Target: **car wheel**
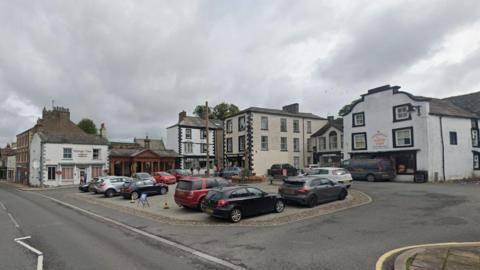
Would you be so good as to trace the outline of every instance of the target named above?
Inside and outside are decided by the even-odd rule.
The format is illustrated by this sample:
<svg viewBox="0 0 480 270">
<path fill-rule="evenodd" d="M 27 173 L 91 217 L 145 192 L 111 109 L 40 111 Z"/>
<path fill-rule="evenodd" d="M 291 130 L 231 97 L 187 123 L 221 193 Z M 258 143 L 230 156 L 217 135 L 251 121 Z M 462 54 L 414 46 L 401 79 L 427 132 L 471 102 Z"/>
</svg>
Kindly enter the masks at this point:
<svg viewBox="0 0 480 270">
<path fill-rule="evenodd" d="M 139 196 L 138 192 L 132 192 L 131 197 L 132 200 L 136 200 L 140 197 Z"/>
<path fill-rule="evenodd" d="M 160 189 L 160 194 L 163 195 L 164 195 L 168 192 L 166 188 L 165 189 L 164 187 Z"/>
<path fill-rule="evenodd" d="M 275 209 L 273 210 L 277 213 L 280 213 L 284 211 L 285 207 L 285 203 L 282 201 L 284 200 L 278 199 L 275 204 Z"/>
<path fill-rule="evenodd" d="M 198 209 L 199 210 L 203 212 L 204 212 L 205 208 L 203 207 L 203 203 L 205 199 L 205 197 L 201 198 L 197 207 Z"/>
<path fill-rule="evenodd" d="M 107 190 L 105 193 L 105 197 L 111 198 L 112 197 L 115 195 L 115 191 L 111 189 Z"/>
<path fill-rule="evenodd" d="M 345 189 L 342 189 L 342 190 L 339 195 L 339 199 L 338 197 L 339 200 L 343 200 L 347 197 L 348 193 Z"/>
<path fill-rule="evenodd" d="M 309 207 L 313 207 L 316 206 L 318 202 L 317 197 L 316 195 L 314 195 L 310 196 L 307 200 L 307 204 Z"/>
<path fill-rule="evenodd" d="M 368 177 L 366 178 L 368 182 L 375 182 L 375 180 L 376 180 L 374 175 L 370 174 L 366 176 Z"/>
<path fill-rule="evenodd" d="M 230 218 L 231 222 L 235 223 L 239 222 L 242 218 L 242 211 L 240 209 L 236 208 L 234 208 L 230 213 Z"/>
</svg>

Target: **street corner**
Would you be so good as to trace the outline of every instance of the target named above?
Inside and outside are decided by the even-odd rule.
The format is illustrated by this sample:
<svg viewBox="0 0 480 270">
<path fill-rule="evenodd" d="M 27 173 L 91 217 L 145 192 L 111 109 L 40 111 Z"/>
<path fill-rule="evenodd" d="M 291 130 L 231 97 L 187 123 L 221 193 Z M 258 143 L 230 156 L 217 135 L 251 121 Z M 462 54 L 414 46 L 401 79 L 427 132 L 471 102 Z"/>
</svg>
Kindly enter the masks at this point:
<svg viewBox="0 0 480 270">
<path fill-rule="evenodd" d="M 399 248 L 392 250 L 382 255 L 378 260 L 376 264 L 376 270 L 449 270 L 460 269 L 464 270 L 475 269 L 480 269 L 480 242 L 452 242 L 450 243 L 442 243 L 418 245 Z"/>
<path fill-rule="evenodd" d="M 65 195 L 70 198 L 84 202 L 112 209 L 126 213 L 154 220 L 160 223 L 176 225 L 209 226 L 277 226 L 300 221 L 349 209 L 370 203 L 373 200 L 366 194 L 357 190 L 350 190 L 348 195 L 344 200 L 321 204 L 313 208 L 297 205 L 287 205 L 282 213 L 274 213 L 246 218 L 238 223 L 233 223 L 220 219 L 214 218 L 204 213 L 197 209 L 193 209 L 177 206 L 171 193 L 164 195 L 152 196 L 148 197 L 148 205 L 144 206 L 137 201 L 132 202 L 121 197 L 107 198 L 101 194 L 71 192 Z"/>
</svg>

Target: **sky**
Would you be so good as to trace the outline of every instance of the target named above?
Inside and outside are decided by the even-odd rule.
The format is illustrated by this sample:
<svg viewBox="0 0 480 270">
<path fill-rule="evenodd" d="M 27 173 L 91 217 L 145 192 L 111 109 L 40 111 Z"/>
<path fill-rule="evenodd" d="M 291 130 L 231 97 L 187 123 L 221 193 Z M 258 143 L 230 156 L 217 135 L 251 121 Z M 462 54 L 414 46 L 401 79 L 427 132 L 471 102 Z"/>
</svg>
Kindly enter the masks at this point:
<svg viewBox="0 0 480 270">
<path fill-rule="evenodd" d="M 73 122 L 90 117 L 98 126 L 105 122 L 109 138 L 165 137 L 166 127 L 176 123 L 180 111 L 184 110 L 191 114 L 195 106 L 206 101 L 213 105 L 223 102 L 234 103 L 242 109 L 252 106 L 280 108 L 284 105 L 299 102 L 301 111 L 314 113 L 321 116 L 336 115 L 342 106 L 351 102 L 369 89 L 388 84 L 401 86 L 403 90 L 419 95 L 441 97 L 480 91 L 480 0 L 349 1 L 255 0 L 230 1 L 90 0 L 75 1 L 71 0 L 0 0 L 0 147 L 15 140 L 15 135 L 33 126 L 44 107 L 51 108 L 52 104 L 69 108 Z"/>
</svg>

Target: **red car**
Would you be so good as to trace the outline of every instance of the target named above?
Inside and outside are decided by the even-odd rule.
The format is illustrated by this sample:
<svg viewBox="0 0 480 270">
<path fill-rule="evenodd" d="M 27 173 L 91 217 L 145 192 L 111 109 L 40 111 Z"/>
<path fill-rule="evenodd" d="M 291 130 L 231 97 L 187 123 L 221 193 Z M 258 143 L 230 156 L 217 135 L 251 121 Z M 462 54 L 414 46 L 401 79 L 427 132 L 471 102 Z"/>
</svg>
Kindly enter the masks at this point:
<svg viewBox="0 0 480 270">
<path fill-rule="evenodd" d="M 176 177 L 177 181 L 184 177 L 188 176 L 192 176 L 192 174 L 190 170 L 184 169 L 172 169 L 167 172 Z"/>
<path fill-rule="evenodd" d="M 166 172 L 155 172 L 153 176 L 157 184 L 158 183 L 171 184 L 175 184 L 177 179 L 176 178 L 176 177 Z"/>
<path fill-rule="evenodd" d="M 176 203 L 180 206 L 190 208 L 194 208 L 201 209 L 201 203 L 207 194 L 209 190 L 215 188 L 225 186 L 231 186 L 231 182 L 223 178 L 208 178 L 188 177 L 184 177 L 179 180 L 176 188 L 174 198 Z"/>
</svg>

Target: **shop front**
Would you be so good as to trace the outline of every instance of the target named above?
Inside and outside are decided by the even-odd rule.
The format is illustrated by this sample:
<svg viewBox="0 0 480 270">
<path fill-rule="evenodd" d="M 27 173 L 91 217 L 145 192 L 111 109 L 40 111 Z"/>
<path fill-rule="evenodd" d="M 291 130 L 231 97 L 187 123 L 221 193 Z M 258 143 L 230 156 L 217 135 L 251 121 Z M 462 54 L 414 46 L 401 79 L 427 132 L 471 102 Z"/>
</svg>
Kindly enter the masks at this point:
<svg viewBox="0 0 480 270">
<path fill-rule="evenodd" d="M 363 159 L 361 158 L 368 159 L 379 158 L 391 160 L 395 170 L 396 174 L 400 176 L 404 175 L 408 176 L 409 175 L 414 175 L 417 171 L 417 150 L 407 150 L 403 151 L 393 151 L 385 152 L 351 153 L 352 159 Z"/>
<path fill-rule="evenodd" d="M 318 152 L 314 154 L 314 163 L 318 163 L 321 167 L 339 167 L 341 166 L 341 162 L 343 158 L 343 154 L 341 152 L 337 151 L 335 152 Z"/>
<path fill-rule="evenodd" d="M 155 172 L 166 171 L 175 168 L 176 156 L 162 156 L 152 150 L 147 149 L 140 151 L 136 149 L 116 149 L 111 151 L 110 156 L 110 174 L 118 176 L 130 176 L 136 172 L 146 172 L 151 174 Z"/>
</svg>

